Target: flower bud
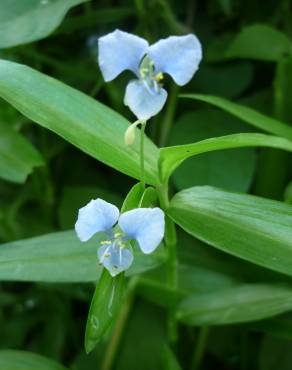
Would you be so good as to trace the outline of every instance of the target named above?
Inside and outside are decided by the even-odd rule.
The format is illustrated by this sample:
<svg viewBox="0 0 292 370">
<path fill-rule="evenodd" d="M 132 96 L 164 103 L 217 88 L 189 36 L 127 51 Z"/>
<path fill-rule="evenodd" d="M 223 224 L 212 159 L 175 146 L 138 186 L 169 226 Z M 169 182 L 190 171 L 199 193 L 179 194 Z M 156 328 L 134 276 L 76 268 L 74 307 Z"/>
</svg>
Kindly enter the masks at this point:
<svg viewBox="0 0 292 370">
<path fill-rule="evenodd" d="M 124 141 L 127 146 L 131 146 L 134 143 L 136 134 L 135 136 L 136 125 L 135 124 L 131 124 L 133 125 L 129 126 L 125 133 L 124 137 Z"/>
</svg>

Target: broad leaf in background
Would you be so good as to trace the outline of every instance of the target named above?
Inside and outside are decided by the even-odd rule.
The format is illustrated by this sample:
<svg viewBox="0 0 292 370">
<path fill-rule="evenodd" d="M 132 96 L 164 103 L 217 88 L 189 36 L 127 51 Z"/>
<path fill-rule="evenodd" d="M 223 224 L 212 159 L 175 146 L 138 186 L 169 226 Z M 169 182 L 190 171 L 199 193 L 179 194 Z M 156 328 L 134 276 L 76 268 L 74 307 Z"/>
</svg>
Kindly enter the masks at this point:
<svg viewBox="0 0 292 370">
<path fill-rule="evenodd" d="M 96 281 L 100 275 L 101 268 L 98 264 L 97 253 L 98 242 L 102 237 L 97 236 L 91 240 L 85 243 L 81 243 L 77 237 L 74 231 L 67 231 L 49 234 L 29 239 L 3 244 L 0 247 L 0 280 L 29 281 L 56 282 L 83 282 Z M 131 267 L 127 272 L 129 275 L 142 272 L 155 267 L 164 262 L 165 258 L 164 249 L 160 248 L 148 256 L 135 249 L 134 254 L 134 261 Z"/>
<path fill-rule="evenodd" d="M 88 0 L 27 0 L 23 1 L 15 0 L 1 0 L 0 25 L 0 49 L 7 48 L 35 41 L 46 37 L 56 29 L 62 21 L 69 9 Z"/>
<path fill-rule="evenodd" d="M 127 120 L 109 108 L 78 91 L 56 80 L 23 65 L 3 60 L 0 63 L 0 96 L 12 105 L 31 120 L 56 133 L 91 156 L 128 175 L 136 178 L 140 178 L 139 143 L 139 137 L 131 147 L 124 145 L 124 134 L 129 124 Z M 158 150 L 148 138 L 145 142 L 145 177 L 147 182 L 151 184 L 157 183 L 157 170 Z"/>
<path fill-rule="evenodd" d="M 248 190 L 252 180 L 256 162 L 255 149 L 247 148 L 249 149 L 239 149 L 229 152 L 223 151 L 215 153 L 208 153 L 188 160 L 179 167 L 173 174 L 173 179 L 176 186 L 179 190 L 197 185 L 210 185 L 224 188 L 228 190 L 244 192 Z M 171 131 L 169 145 L 188 144 L 214 137 L 243 132 L 247 130 L 249 127 L 236 118 L 229 115 L 224 112 L 213 109 L 202 109 L 185 114 L 177 121 Z M 160 162 L 163 180 L 165 180 L 171 173 L 169 166 L 174 160 L 173 152 L 168 153 L 169 148 L 161 149 L 160 154 Z"/>
<path fill-rule="evenodd" d="M 283 203 L 249 195 L 233 193 L 206 186 L 207 187 L 196 187 L 185 190 L 175 195 L 171 202 L 168 215 L 187 232 L 210 245 L 241 258 L 268 268 L 292 276 L 292 206 Z"/>
<path fill-rule="evenodd" d="M 236 98 L 246 90 L 251 84 L 253 77 L 253 67 L 251 63 L 247 61 L 235 61 L 227 64 L 229 65 L 221 64 L 203 64 L 196 75 L 195 82 L 196 91 L 202 93 L 222 96 L 226 98 Z"/>
<path fill-rule="evenodd" d="M 244 27 L 231 43 L 225 52 L 225 57 L 230 58 L 235 58 L 252 59 L 268 61 L 276 61 L 288 55 L 292 55 L 292 43 L 288 36 L 287 36 L 282 32 L 270 26 L 262 24 L 260 24 Z"/>
<path fill-rule="evenodd" d="M 198 94 L 184 94 L 180 97 L 188 98 L 208 103 L 225 111 L 233 115 L 251 125 L 261 130 L 266 131 L 275 135 L 286 137 L 287 139 L 292 140 L 292 128 L 286 124 L 276 119 L 267 116 L 255 110 L 245 106 L 229 101 L 226 99 L 215 96 Z"/>
<path fill-rule="evenodd" d="M 240 285 L 233 288 L 228 288 L 224 290 L 218 290 L 211 292 L 193 295 L 187 298 L 181 302 L 177 309 L 177 318 L 181 321 L 189 325 L 210 325 L 227 324 L 253 321 L 269 317 L 288 311 L 292 310 L 292 288 L 275 284 L 249 284 L 245 285 Z"/>
<path fill-rule="evenodd" d="M 276 148 L 286 150 L 292 152 L 292 142 L 284 138 L 254 133 L 243 133 L 239 134 L 236 134 L 212 138 L 201 141 L 191 144 L 169 147 L 160 149 L 160 167 L 162 179 L 165 182 L 176 168 L 186 159 L 192 156 L 207 152 L 225 149 L 260 146 Z M 221 166 L 220 170 L 222 170 Z"/>
<path fill-rule="evenodd" d="M 44 162 L 39 152 L 33 147 L 31 143 L 20 134 L 5 126 L 4 127 L 0 126 L 0 178 L 17 183 L 23 183 L 32 171 L 34 167 L 40 166 L 44 164 Z"/>
<path fill-rule="evenodd" d="M 125 277 L 123 272 L 113 278 L 107 270 L 103 269 L 102 275 L 97 283 L 90 307 L 86 325 L 85 340 L 85 349 L 87 353 L 91 352 L 109 328 L 114 321 L 116 316 L 118 313 L 123 302 L 124 291 L 125 287 Z"/>
<path fill-rule="evenodd" d="M 34 353 L 22 351 L 12 350 L 0 350 L 0 368 L 4 370 L 62 370 L 66 370 L 66 368 L 52 360 Z"/>
</svg>

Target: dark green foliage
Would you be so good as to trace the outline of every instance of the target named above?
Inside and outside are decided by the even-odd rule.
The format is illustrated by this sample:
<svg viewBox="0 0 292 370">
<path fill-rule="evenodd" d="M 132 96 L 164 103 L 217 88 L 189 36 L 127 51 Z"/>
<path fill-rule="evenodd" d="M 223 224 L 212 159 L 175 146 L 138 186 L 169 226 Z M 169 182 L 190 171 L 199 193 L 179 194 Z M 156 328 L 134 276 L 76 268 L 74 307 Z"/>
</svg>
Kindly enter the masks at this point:
<svg viewBox="0 0 292 370">
<path fill-rule="evenodd" d="M 200 370 L 290 370 L 292 347 L 292 168 L 291 164 L 292 132 L 292 2 L 288 0 L 217 0 L 211 1 L 167 0 L 2 0 L 0 7 L 0 195 L 0 369 L 7 370 L 177 370 L 181 369 Z M 140 182 L 139 133 L 133 146 L 125 147 L 123 139 L 125 129 L 136 119 L 123 104 L 125 86 L 131 76 L 127 71 L 111 84 L 104 83 L 97 62 L 97 38 L 117 28 L 140 35 L 152 42 L 167 36 L 195 33 L 202 41 L 204 58 L 197 74 L 187 86 L 175 89 L 169 76 L 164 80 L 170 98 L 162 112 L 147 124 L 145 148 L 145 172 L 146 190 Z M 100 236 L 83 245 L 73 231 L 78 209 L 92 199 L 100 197 L 118 206 L 123 212 L 139 207 L 168 206 L 161 189 L 169 181 L 171 198 L 167 216 L 177 224 L 177 284 L 169 285 L 168 252 L 163 243 L 154 254 L 144 256 L 134 244 L 135 262 L 126 274 L 113 279 L 98 266 L 96 251 Z M 177 342 L 169 341 L 168 314 L 178 320 Z M 86 330 L 86 321 L 91 300 L 91 308 Z M 168 146 L 159 150 L 162 143 Z"/>
</svg>

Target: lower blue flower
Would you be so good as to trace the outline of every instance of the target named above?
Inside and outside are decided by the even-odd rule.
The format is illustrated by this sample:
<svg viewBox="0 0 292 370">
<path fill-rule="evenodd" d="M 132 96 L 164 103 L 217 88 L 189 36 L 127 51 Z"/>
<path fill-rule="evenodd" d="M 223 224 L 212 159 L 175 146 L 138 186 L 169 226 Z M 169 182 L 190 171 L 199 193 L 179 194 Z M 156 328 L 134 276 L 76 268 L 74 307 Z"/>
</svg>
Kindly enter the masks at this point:
<svg viewBox="0 0 292 370">
<path fill-rule="evenodd" d="M 81 241 L 87 241 L 95 234 L 101 232 L 107 236 L 105 240 L 101 242 L 98 251 L 98 258 L 100 263 L 109 271 L 112 276 L 115 276 L 121 272 L 127 270 L 131 265 L 133 261 L 133 254 L 130 240 L 136 240 L 142 252 L 146 254 L 151 253 L 156 249 L 163 239 L 165 226 L 164 213 L 160 208 L 139 208 L 126 212 L 119 216 L 119 211 L 117 207 L 101 199 L 91 200 L 86 206 L 79 210 L 78 217 L 75 227 L 76 233 Z"/>
</svg>

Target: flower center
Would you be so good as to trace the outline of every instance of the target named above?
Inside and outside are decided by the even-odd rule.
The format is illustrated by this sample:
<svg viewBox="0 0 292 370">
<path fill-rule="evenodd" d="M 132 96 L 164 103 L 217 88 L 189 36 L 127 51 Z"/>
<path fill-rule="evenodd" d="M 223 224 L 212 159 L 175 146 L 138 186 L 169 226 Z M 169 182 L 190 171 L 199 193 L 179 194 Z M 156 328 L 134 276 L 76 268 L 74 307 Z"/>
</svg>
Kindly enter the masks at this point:
<svg viewBox="0 0 292 370">
<path fill-rule="evenodd" d="M 155 92 L 155 93 L 159 92 L 160 89 L 162 85 L 161 82 L 163 79 L 163 73 L 159 72 L 160 73 L 155 73 L 155 67 L 154 63 L 152 59 L 151 60 L 147 54 L 142 60 L 140 64 L 139 70 L 140 76 L 141 81 L 143 82 L 145 86 L 151 93 Z"/>
</svg>

